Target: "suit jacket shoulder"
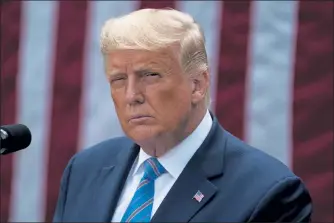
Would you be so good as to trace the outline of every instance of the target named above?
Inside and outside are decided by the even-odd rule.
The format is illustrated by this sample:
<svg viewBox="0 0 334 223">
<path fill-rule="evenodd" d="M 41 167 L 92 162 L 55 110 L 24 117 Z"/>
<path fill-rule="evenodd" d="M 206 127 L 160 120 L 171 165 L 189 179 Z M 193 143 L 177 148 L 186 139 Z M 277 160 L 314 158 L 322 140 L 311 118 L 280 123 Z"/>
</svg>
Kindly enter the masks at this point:
<svg viewBox="0 0 334 223">
<path fill-rule="evenodd" d="M 230 222 L 271 222 L 275 221 L 284 222 L 309 222 L 312 211 L 311 198 L 302 180 L 289 169 L 284 163 L 262 151 L 247 144 L 222 128 L 223 137 L 214 137 L 215 145 L 221 145 L 211 149 L 215 150 L 215 156 L 210 157 L 211 163 L 223 163 L 223 175 L 210 181 L 216 186 L 218 191 L 213 201 L 207 204 L 206 208 L 207 212 L 203 211 L 195 216 L 194 221 L 199 221 L 209 219 L 213 222 L 229 221 Z M 217 207 L 220 207 L 223 212 L 219 212 Z"/>
<path fill-rule="evenodd" d="M 64 171 L 61 181 L 58 199 L 53 221 L 56 222 L 70 221 L 68 222 L 80 221 L 101 222 L 105 221 L 105 215 L 108 211 L 109 206 L 112 199 L 108 196 L 102 195 L 107 193 L 111 196 L 113 196 L 110 191 L 117 191 L 117 186 L 121 184 L 120 174 L 111 175 L 113 167 L 121 160 L 127 162 L 128 157 L 123 154 L 135 154 L 136 151 L 133 148 L 133 142 L 129 139 L 125 137 L 119 137 L 117 138 L 109 139 L 83 150 L 74 155 L 68 163 Z M 101 212 L 92 209 L 97 208 L 96 203 L 102 203 L 104 201 L 100 208 L 97 209 Z M 125 175 L 127 165 L 124 165 L 124 171 L 119 171 Z M 102 185 L 105 185 L 105 190 L 102 189 Z M 107 180 L 106 176 L 111 176 Z M 98 202 L 94 199 L 99 199 L 99 202 Z M 101 195 L 97 195 L 100 191 Z"/>
<path fill-rule="evenodd" d="M 230 171 L 231 174 L 239 176 L 240 179 L 245 178 L 253 178 L 252 182 L 259 184 L 265 183 L 267 184 L 271 184 L 280 180 L 287 177 L 297 177 L 286 165 L 277 159 L 269 155 L 263 151 L 247 144 L 226 131 L 225 132 L 226 139 L 225 158 L 224 160 L 225 164 L 225 174 L 229 174 Z"/>
<path fill-rule="evenodd" d="M 126 150 L 131 147 L 134 143 L 130 139 L 126 137 L 118 137 L 116 138 L 108 139 L 97 144 L 87 148 L 81 151 L 74 155 L 75 165 L 78 166 L 84 165 L 85 167 L 98 168 L 105 167 L 112 164 L 117 158 L 117 157 L 122 150 Z"/>
</svg>

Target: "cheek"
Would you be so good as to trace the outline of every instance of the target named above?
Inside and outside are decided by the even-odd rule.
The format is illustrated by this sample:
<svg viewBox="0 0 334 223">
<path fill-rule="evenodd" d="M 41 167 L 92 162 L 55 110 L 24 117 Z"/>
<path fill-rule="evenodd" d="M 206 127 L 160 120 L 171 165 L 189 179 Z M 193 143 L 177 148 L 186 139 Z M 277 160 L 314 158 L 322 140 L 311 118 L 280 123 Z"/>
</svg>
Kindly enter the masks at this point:
<svg viewBox="0 0 334 223">
<path fill-rule="evenodd" d="M 191 107 L 191 101 L 190 94 L 187 88 L 181 86 L 179 87 L 165 89 L 161 88 L 157 91 L 152 92 L 150 100 L 153 103 L 150 103 L 154 110 L 160 115 L 163 120 L 166 120 L 167 124 L 172 123 L 180 119 L 184 114 L 188 112 Z"/>
<path fill-rule="evenodd" d="M 111 90 L 111 97 L 113 101 L 115 109 L 119 116 L 120 116 L 125 113 L 123 112 L 125 111 L 123 111 L 125 107 L 124 102 L 125 104 L 125 100 L 122 92 L 116 90 L 115 92 L 115 90 Z"/>
</svg>

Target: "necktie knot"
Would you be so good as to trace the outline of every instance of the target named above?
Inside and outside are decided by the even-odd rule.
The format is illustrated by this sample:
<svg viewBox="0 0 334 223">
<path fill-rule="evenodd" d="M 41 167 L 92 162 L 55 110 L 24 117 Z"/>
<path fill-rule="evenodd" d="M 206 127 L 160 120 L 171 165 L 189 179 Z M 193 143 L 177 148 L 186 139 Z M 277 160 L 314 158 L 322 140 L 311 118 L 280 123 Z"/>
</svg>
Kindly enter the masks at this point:
<svg viewBox="0 0 334 223">
<path fill-rule="evenodd" d="M 152 157 L 146 160 L 143 165 L 144 169 L 144 174 L 131 201 L 131 202 L 123 216 L 121 222 L 149 222 L 151 218 L 154 198 L 154 188 L 155 180 L 164 173 L 166 172 L 165 168 L 160 164 L 157 158 Z"/>
<path fill-rule="evenodd" d="M 163 167 L 157 159 L 158 158 L 151 157 L 144 162 L 144 166 L 145 170 L 144 178 L 146 178 L 153 181 L 166 172 L 165 168 Z"/>
</svg>

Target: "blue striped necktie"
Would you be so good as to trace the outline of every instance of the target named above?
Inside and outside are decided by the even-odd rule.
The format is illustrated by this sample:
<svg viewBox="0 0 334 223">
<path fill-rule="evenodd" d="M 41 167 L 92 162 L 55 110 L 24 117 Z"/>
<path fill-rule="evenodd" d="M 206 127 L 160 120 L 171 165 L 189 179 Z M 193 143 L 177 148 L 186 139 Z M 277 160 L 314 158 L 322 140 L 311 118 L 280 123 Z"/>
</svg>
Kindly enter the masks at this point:
<svg viewBox="0 0 334 223">
<path fill-rule="evenodd" d="M 154 181 L 161 175 L 167 171 L 164 168 L 157 159 L 152 157 L 145 161 L 144 164 L 145 172 L 129 205 L 125 213 L 122 218 L 121 222 L 149 222 L 151 218 L 154 196 Z"/>
</svg>

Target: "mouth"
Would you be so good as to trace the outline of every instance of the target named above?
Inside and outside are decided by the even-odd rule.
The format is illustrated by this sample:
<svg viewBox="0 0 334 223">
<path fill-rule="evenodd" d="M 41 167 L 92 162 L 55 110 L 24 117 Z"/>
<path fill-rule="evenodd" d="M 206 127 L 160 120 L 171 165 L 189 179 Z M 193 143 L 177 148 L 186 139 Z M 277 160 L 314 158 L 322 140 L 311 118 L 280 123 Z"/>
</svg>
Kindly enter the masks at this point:
<svg viewBox="0 0 334 223">
<path fill-rule="evenodd" d="M 151 118 L 152 118 L 152 116 L 146 115 L 135 115 L 137 116 L 132 116 L 129 120 L 129 122 L 142 122 L 147 120 Z"/>
</svg>

